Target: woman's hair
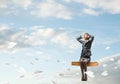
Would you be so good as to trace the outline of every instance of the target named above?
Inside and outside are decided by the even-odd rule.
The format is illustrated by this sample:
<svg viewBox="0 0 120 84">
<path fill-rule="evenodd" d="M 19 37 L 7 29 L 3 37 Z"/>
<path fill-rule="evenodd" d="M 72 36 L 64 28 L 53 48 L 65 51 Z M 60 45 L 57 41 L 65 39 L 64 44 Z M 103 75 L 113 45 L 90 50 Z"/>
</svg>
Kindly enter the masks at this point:
<svg viewBox="0 0 120 84">
<path fill-rule="evenodd" d="M 90 35 L 88 33 L 84 33 L 85 36 L 85 34 Z"/>
<path fill-rule="evenodd" d="M 84 33 L 84 37 L 86 41 L 87 40 L 91 37 L 88 36 L 91 36 L 87 33 Z M 88 37 L 85 36 L 86 34 L 87 36 Z"/>
</svg>

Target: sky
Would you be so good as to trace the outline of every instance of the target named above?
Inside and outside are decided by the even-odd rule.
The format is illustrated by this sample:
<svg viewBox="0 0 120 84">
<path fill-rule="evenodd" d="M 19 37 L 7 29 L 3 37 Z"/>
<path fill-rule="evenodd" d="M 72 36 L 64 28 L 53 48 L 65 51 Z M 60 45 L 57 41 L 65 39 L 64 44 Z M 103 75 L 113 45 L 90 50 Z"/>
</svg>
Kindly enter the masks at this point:
<svg viewBox="0 0 120 84">
<path fill-rule="evenodd" d="M 120 37 L 120 5 L 119 7 L 120 1 L 118 0 L 62 0 L 0 0 L 0 59 L 0 75 L 0 84 L 38 84 L 57 84 L 53 80 L 56 75 L 63 71 L 70 70 L 75 70 L 80 68 L 78 67 L 72 67 L 71 64 L 72 61 L 78 61 L 80 57 L 81 49 L 81 44 L 75 39 L 84 33 L 87 32 L 95 37 L 93 42 L 91 52 L 92 50 L 92 61 L 97 61 L 105 57 L 108 57 L 120 53 L 119 47 Z M 69 81 L 69 79 L 66 80 Z"/>
</svg>

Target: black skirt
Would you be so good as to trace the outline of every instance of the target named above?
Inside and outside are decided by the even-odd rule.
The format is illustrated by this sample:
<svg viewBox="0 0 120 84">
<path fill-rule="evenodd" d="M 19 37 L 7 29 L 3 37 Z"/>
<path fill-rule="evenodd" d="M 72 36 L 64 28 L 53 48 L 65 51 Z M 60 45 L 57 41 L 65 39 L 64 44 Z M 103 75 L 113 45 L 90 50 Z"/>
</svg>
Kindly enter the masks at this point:
<svg viewBox="0 0 120 84">
<path fill-rule="evenodd" d="M 81 56 L 80 58 L 90 58 L 91 54 L 91 51 L 88 49 L 82 49 Z"/>
</svg>

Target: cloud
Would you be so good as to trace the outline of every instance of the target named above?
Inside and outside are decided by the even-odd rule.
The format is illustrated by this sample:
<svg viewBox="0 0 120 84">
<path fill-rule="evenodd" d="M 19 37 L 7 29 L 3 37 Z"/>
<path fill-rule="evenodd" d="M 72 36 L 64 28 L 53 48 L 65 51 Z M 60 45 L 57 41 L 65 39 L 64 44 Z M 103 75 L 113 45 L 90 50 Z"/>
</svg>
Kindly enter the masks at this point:
<svg viewBox="0 0 120 84">
<path fill-rule="evenodd" d="M 10 42 L 9 44 L 8 42 L 8 48 L 12 48 L 16 46 L 18 44 L 14 42 Z"/>
<path fill-rule="evenodd" d="M 108 71 L 104 71 L 100 74 L 103 76 L 108 76 Z"/>
<path fill-rule="evenodd" d="M 28 37 L 27 35 L 27 40 L 26 38 L 25 43 L 29 45 L 35 46 L 39 45 L 37 46 L 46 44 L 46 40 L 47 40 L 53 36 L 55 31 L 51 28 L 43 28 L 40 26 L 34 26 L 33 28 L 32 26 L 33 32 L 32 31 Z"/>
<path fill-rule="evenodd" d="M 108 84 L 118 84 L 119 82 L 120 75 L 117 73 L 120 73 L 119 67 L 120 69 L 120 67 L 118 63 L 120 57 L 120 53 L 114 55 L 113 56 L 109 56 L 101 59 L 98 61 L 99 65 L 100 66 L 90 68 L 89 67 L 87 72 L 86 72 L 88 76 L 88 80 L 87 83 L 92 84 L 98 84 L 98 82 L 101 82 L 106 84 L 110 83 Z M 75 70 L 73 69 L 74 70 L 59 72 L 63 74 L 61 76 L 60 74 L 57 78 L 56 75 L 54 81 L 55 79 L 57 83 L 64 84 L 64 81 L 66 84 L 70 83 L 68 84 L 74 84 L 72 83 L 79 84 L 83 84 L 85 83 L 80 80 L 81 78 L 80 69 Z M 102 67 L 106 64 L 107 65 L 108 65 L 110 66 Z M 111 59 L 114 59 L 114 61 L 109 60 Z M 107 80 L 108 78 L 109 80 L 109 81 Z M 77 74 L 78 73 L 80 74 Z M 68 80 L 70 81 L 67 81 Z"/>
<path fill-rule="evenodd" d="M 73 3 L 76 4 L 77 7 L 78 4 L 83 5 L 79 8 L 77 8 L 81 11 L 80 13 L 88 15 L 93 15 L 97 16 L 102 14 L 105 13 L 116 14 L 120 14 L 120 10 L 119 5 L 120 1 L 118 0 L 101 0 L 103 1 L 99 0 L 89 0 L 91 1 L 87 0 L 65 0 L 61 1 L 61 3 L 57 1 L 53 0 L 49 0 L 51 1 L 41 2 L 40 1 L 40 5 L 39 3 L 35 8 L 37 8 L 37 10 L 35 10 L 31 11 L 32 16 L 33 15 L 38 15 L 36 16 L 45 18 L 49 17 L 53 17 L 65 19 L 72 19 L 73 17 L 74 16 L 79 14 L 79 12 L 74 10 L 74 14 L 73 11 L 72 9 L 75 9 L 67 6 L 69 5 L 72 5 Z M 63 5 L 62 3 L 67 3 Z"/>
<path fill-rule="evenodd" d="M 104 64 L 107 64 L 105 62 L 114 62 L 114 61 L 117 61 L 115 59 L 119 59 L 120 56 L 120 53 L 111 56 L 107 56 L 99 60 L 100 63 L 104 63 Z M 118 61 L 120 61 L 118 60 Z M 104 61 L 105 61 L 105 62 Z"/>
<path fill-rule="evenodd" d="M 60 29 L 49 28 L 41 26 L 34 26 L 30 28 L 22 28 L 14 29 L 14 30 L 8 25 L 0 25 L 0 49 L 3 50 L 12 50 L 14 54 L 15 51 L 16 53 L 16 50 L 23 48 L 27 48 L 31 47 L 40 46 L 49 45 L 47 46 L 53 45 L 55 44 L 63 47 L 64 46 L 70 48 L 76 48 L 77 44 L 76 43 L 73 39 L 71 39 L 67 31 L 63 29 L 62 30 Z"/>
<path fill-rule="evenodd" d="M 115 59 L 113 58 L 111 58 L 110 61 L 115 61 Z"/>
<path fill-rule="evenodd" d="M 0 2 L 0 15 L 4 15 L 5 16 L 10 14 L 13 15 L 22 15 L 24 13 L 30 16 L 32 15 L 32 16 L 46 19 L 49 18 L 54 18 L 61 19 L 70 20 L 74 18 L 74 16 L 76 16 L 80 14 L 82 15 L 86 14 L 87 15 L 91 15 L 98 16 L 105 13 L 114 14 L 120 14 L 120 9 L 119 5 L 120 1 L 118 0 L 89 0 L 91 1 L 87 0 L 64 0 L 60 1 L 54 0 L 48 0 L 44 1 L 40 0 L 41 1 L 27 0 L 0 0 L 1 4 Z M 73 7 L 70 6 L 73 5 Z M 76 8 L 77 6 L 77 10 Z"/>
<path fill-rule="evenodd" d="M 33 26 L 29 28 L 18 28 L 14 29 L 16 28 L 11 28 L 11 26 L 10 25 L 2 24 L 0 26 L 0 49 L 3 50 L 12 50 L 14 54 L 18 49 L 25 48 L 40 46 L 45 46 L 58 45 L 60 47 L 68 48 L 73 49 L 78 48 L 79 44 L 80 43 L 76 41 L 77 33 L 74 33 L 77 31 L 65 30 L 65 28 L 61 29 L 62 28 L 56 28 L 58 29 L 42 26 Z M 104 41 L 101 41 L 97 40 L 100 44 L 107 45 L 106 49 L 107 50 L 111 49 L 110 48 L 108 45 L 110 45 L 114 43 L 119 42 L 119 41 L 120 40 L 115 38 L 111 40 L 111 38 L 109 39 L 104 39 Z M 68 52 L 67 50 L 66 52 Z M 101 42 L 103 43 L 100 43 Z"/>
<path fill-rule="evenodd" d="M 27 32 L 28 33 L 26 30 L 26 28 L 24 29 L 13 30 L 9 27 L 11 26 L 2 25 L 1 27 L 0 25 L 0 30 L 1 28 L 0 33 L 1 31 L 0 35 L 1 39 L 0 40 L 1 40 L 0 44 L 0 48 L 3 49 L 8 49 L 6 48 L 11 49 L 12 47 L 12 49 L 16 48 L 20 48 L 32 46 L 43 45 L 44 43 L 45 38 L 50 36 L 47 35 L 50 35 L 52 31 L 52 29 L 48 29 L 44 30 L 45 29 L 40 29 L 36 31 L 31 32 L 28 36 Z"/>
<path fill-rule="evenodd" d="M 0 82 L 0 84 L 10 84 L 9 81 L 2 81 L 4 82 Z"/>
<path fill-rule="evenodd" d="M 32 1 L 30 0 L 8 0 L 10 1 L 6 0 L 0 0 L 1 4 L 0 2 L 0 8 L 5 8 L 9 9 L 9 8 L 12 3 L 12 7 L 16 7 L 14 6 L 20 7 L 26 9 L 32 4 Z"/>
<path fill-rule="evenodd" d="M 15 4 L 15 5 L 20 7 L 26 9 L 32 4 L 32 0 L 12 0 L 13 4 Z"/>
<path fill-rule="evenodd" d="M 25 43 L 33 46 L 45 45 L 49 44 L 47 45 L 52 44 L 57 44 L 62 46 L 66 46 L 67 47 L 68 46 L 70 48 L 76 48 L 76 44 L 77 45 L 75 41 L 71 39 L 69 35 L 66 30 L 62 29 L 61 31 L 61 29 L 57 29 L 49 28 L 39 26 L 36 26 L 32 27 L 33 31 L 27 38 L 25 42 Z"/>
<path fill-rule="evenodd" d="M 97 10 L 95 13 L 95 11 L 94 10 L 95 14 L 93 13 L 92 12 L 93 15 L 100 14 L 98 13 L 100 12 L 103 13 L 105 12 L 113 14 L 120 14 L 120 9 L 119 5 L 120 1 L 118 0 L 101 0 L 103 1 L 99 0 L 72 0 L 70 1 L 82 4 L 91 9 L 93 9 Z M 83 9 L 84 9 L 84 8 L 83 7 Z M 98 11 L 97 13 L 98 10 L 99 11 L 99 12 Z M 89 14 L 89 13 L 88 12 L 88 14 Z"/>
<path fill-rule="evenodd" d="M 98 16 L 100 14 L 98 12 L 92 9 L 85 9 L 87 8 L 83 9 L 83 14 L 93 15 Z"/>
<path fill-rule="evenodd" d="M 115 14 L 119 14 L 120 12 L 119 4 L 120 2 L 119 0 L 110 0 L 109 2 L 105 0 L 103 1 L 99 4 L 99 6 L 100 8 L 110 13 Z"/>
<path fill-rule="evenodd" d="M 25 74 L 26 72 L 26 71 L 23 67 L 19 67 L 17 70 L 17 72 L 19 72 L 21 74 Z"/>
<path fill-rule="evenodd" d="M 54 36 L 51 40 L 53 43 L 59 44 L 63 46 L 69 46 L 69 48 L 77 48 L 77 43 L 75 39 L 71 38 L 71 36 L 69 36 L 69 33 L 65 31 L 58 33 L 55 35 Z"/>
<path fill-rule="evenodd" d="M 68 43 L 69 38 L 66 33 L 62 33 L 60 34 L 59 34 L 55 36 L 54 37 L 51 41 L 55 43 L 63 45 L 67 45 Z"/>
<path fill-rule="evenodd" d="M 0 26 L 0 49 L 7 48 L 8 44 L 8 41 L 12 35 L 13 33 L 14 35 L 14 31 L 10 30 L 8 25 L 2 24 Z"/>
<path fill-rule="evenodd" d="M 8 1 L 6 0 L 0 0 L 0 8 L 7 8 Z"/>
<path fill-rule="evenodd" d="M 104 49 L 109 50 L 111 48 L 108 46 Z"/>
<path fill-rule="evenodd" d="M 86 0 L 87 1 L 81 0 L 71 0 L 71 1 L 83 4 L 91 8 L 96 8 L 98 4 L 99 0 L 90 0 L 92 1 Z"/>
<path fill-rule="evenodd" d="M 72 1 L 70 0 L 62 0 L 68 3 L 70 3 Z"/>
<path fill-rule="evenodd" d="M 0 24 L 0 31 L 7 30 L 9 28 L 8 25 L 2 24 Z"/>
<path fill-rule="evenodd" d="M 5 16 L 12 15 L 16 16 L 14 15 L 20 15 L 18 14 L 22 15 L 24 13 L 26 14 L 28 9 L 29 9 L 32 4 L 32 0 L 0 0 L 0 15 Z M 23 11 L 24 11 L 25 12 L 23 12 Z M 22 13 L 21 14 L 21 12 L 22 12 Z"/>
<path fill-rule="evenodd" d="M 102 64 L 103 68 L 107 67 L 107 64 L 103 64 L 103 66 Z"/>
<path fill-rule="evenodd" d="M 48 1 L 46 2 L 40 2 L 36 7 L 37 10 L 35 10 L 31 11 L 32 16 L 33 15 L 37 15 L 36 16 L 44 18 L 51 17 L 59 18 L 66 19 L 67 20 L 72 18 L 71 14 L 72 15 L 71 13 L 66 6 L 63 5 L 54 1 Z"/>
<path fill-rule="evenodd" d="M 93 71 L 88 71 L 86 72 L 85 72 L 88 76 L 93 78 L 94 76 L 95 78 L 94 73 Z"/>
</svg>

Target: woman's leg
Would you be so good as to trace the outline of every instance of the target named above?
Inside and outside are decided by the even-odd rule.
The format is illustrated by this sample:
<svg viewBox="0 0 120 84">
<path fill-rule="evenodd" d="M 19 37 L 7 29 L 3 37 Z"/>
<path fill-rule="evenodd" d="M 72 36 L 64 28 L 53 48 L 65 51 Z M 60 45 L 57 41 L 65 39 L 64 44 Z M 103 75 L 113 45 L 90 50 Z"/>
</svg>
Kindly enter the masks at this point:
<svg viewBox="0 0 120 84">
<path fill-rule="evenodd" d="M 87 61 L 84 62 L 85 72 L 88 72 L 87 71 Z M 87 80 L 87 74 L 85 73 L 85 78 L 84 78 L 86 82 Z"/>
<path fill-rule="evenodd" d="M 80 66 L 82 75 L 82 79 L 80 80 L 84 81 L 84 66 L 83 59 L 81 59 L 80 62 Z"/>
<path fill-rule="evenodd" d="M 90 61 L 91 59 L 90 58 L 86 58 L 84 65 L 85 63 L 84 67 L 85 65 L 85 72 L 87 72 L 87 65 Z M 87 73 L 85 73 L 85 79 L 87 82 Z"/>
<path fill-rule="evenodd" d="M 86 78 L 86 73 L 85 73 L 87 70 L 87 62 L 85 58 L 82 60 L 82 64 L 83 74 L 83 81 L 86 81 L 87 77 Z"/>
<path fill-rule="evenodd" d="M 82 81 L 86 81 L 87 79 L 87 74 L 84 72 L 87 72 L 87 60 L 84 58 L 82 58 L 80 62 L 81 66 L 80 64 L 82 75 Z"/>
</svg>

